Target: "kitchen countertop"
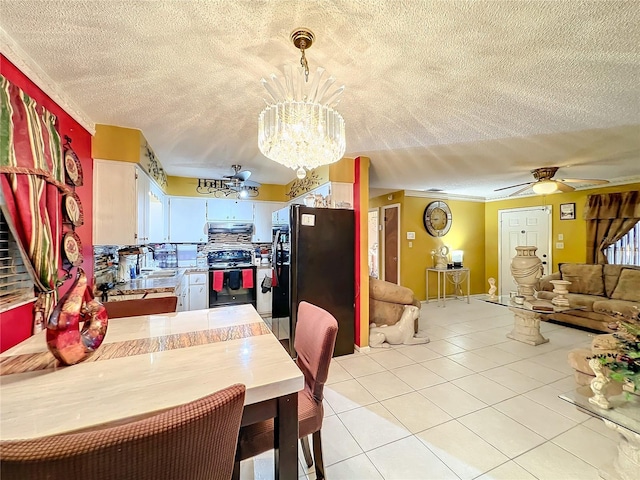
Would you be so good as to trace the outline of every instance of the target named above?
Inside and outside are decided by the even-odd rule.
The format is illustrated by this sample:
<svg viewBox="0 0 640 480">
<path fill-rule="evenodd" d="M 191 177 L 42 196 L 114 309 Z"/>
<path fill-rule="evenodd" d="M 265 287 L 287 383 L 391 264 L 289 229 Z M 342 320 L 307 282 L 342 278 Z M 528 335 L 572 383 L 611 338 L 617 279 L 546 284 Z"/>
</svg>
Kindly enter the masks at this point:
<svg viewBox="0 0 640 480">
<path fill-rule="evenodd" d="M 189 267 L 187 268 L 179 268 L 176 275 L 171 277 L 143 277 L 124 283 L 115 285 L 108 293 L 109 297 L 121 295 L 141 294 L 150 293 L 174 293 L 180 285 L 185 274 L 196 273 L 204 273 L 208 272 L 208 268 Z M 100 293 L 95 294 L 99 297 Z"/>
</svg>

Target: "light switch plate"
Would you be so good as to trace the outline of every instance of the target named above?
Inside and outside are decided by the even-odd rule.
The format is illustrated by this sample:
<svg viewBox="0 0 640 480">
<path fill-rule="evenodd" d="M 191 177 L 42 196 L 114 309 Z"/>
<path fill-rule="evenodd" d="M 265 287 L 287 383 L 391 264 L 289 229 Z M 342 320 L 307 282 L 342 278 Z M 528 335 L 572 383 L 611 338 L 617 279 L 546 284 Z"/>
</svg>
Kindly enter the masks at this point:
<svg viewBox="0 0 640 480">
<path fill-rule="evenodd" d="M 407 232 L 407 239 L 410 240 L 414 240 L 415 238 L 415 232 L 414 232 L 410 231 L 412 232 Z"/>
<path fill-rule="evenodd" d="M 564 249 L 564 243 L 562 242 L 557 242 L 556 245 L 556 249 Z"/>
</svg>

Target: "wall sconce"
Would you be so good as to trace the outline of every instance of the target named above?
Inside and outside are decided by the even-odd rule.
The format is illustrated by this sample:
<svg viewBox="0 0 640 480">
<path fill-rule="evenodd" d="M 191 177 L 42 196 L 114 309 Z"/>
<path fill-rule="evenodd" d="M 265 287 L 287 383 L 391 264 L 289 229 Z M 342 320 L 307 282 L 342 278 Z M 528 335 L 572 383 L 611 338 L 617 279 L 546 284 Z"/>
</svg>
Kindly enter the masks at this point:
<svg viewBox="0 0 640 480">
<path fill-rule="evenodd" d="M 463 251 L 461 250 L 453 250 L 451 254 L 452 264 L 453 262 L 453 268 L 462 268 L 463 266 Z"/>
</svg>

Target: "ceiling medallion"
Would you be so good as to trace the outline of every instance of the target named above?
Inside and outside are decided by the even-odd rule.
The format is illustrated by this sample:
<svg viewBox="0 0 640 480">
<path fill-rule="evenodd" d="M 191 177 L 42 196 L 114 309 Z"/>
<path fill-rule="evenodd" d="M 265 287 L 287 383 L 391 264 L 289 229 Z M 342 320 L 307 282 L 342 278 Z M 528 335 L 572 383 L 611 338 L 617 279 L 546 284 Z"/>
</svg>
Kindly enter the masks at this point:
<svg viewBox="0 0 640 480">
<path fill-rule="evenodd" d="M 271 97 L 266 99 L 267 107 L 260 113 L 258 121 L 258 143 L 260 151 L 268 158 L 287 167 L 294 169 L 300 179 L 306 177 L 306 171 L 341 160 L 346 148 L 344 119 L 335 109 L 340 100 L 345 86 L 334 89 L 335 77 L 322 78 L 326 71 L 321 66 L 317 68 L 311 82 L 309 82 L 309 69 L 305 54 L 305 50 L 311 47 L 315 39 L 314 34 L 309 29 L 299 28 L 291 32 L 290 39 L 301 52 L 300 67 L 288 64 L 284 66 L 284 82 L 273 73 L 268 80 L 262 79 L 261 82 Z"/>
</svg>

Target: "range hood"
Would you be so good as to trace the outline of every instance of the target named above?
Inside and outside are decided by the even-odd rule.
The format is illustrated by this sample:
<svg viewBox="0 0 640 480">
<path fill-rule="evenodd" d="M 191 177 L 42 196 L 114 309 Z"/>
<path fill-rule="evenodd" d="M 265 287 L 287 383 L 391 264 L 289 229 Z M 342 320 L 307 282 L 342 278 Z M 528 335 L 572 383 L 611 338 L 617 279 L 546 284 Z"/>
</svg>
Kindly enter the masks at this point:
<svg viewBox="0 0 640 480">
<path fill-rule="evenodd" d="M 229 222 L 209 222 L 205 224 L 205 231 L 209 234 L 241 234 L 252 235 L 254 231 L 254 225 L 251 223 Z"/>
</svg>

